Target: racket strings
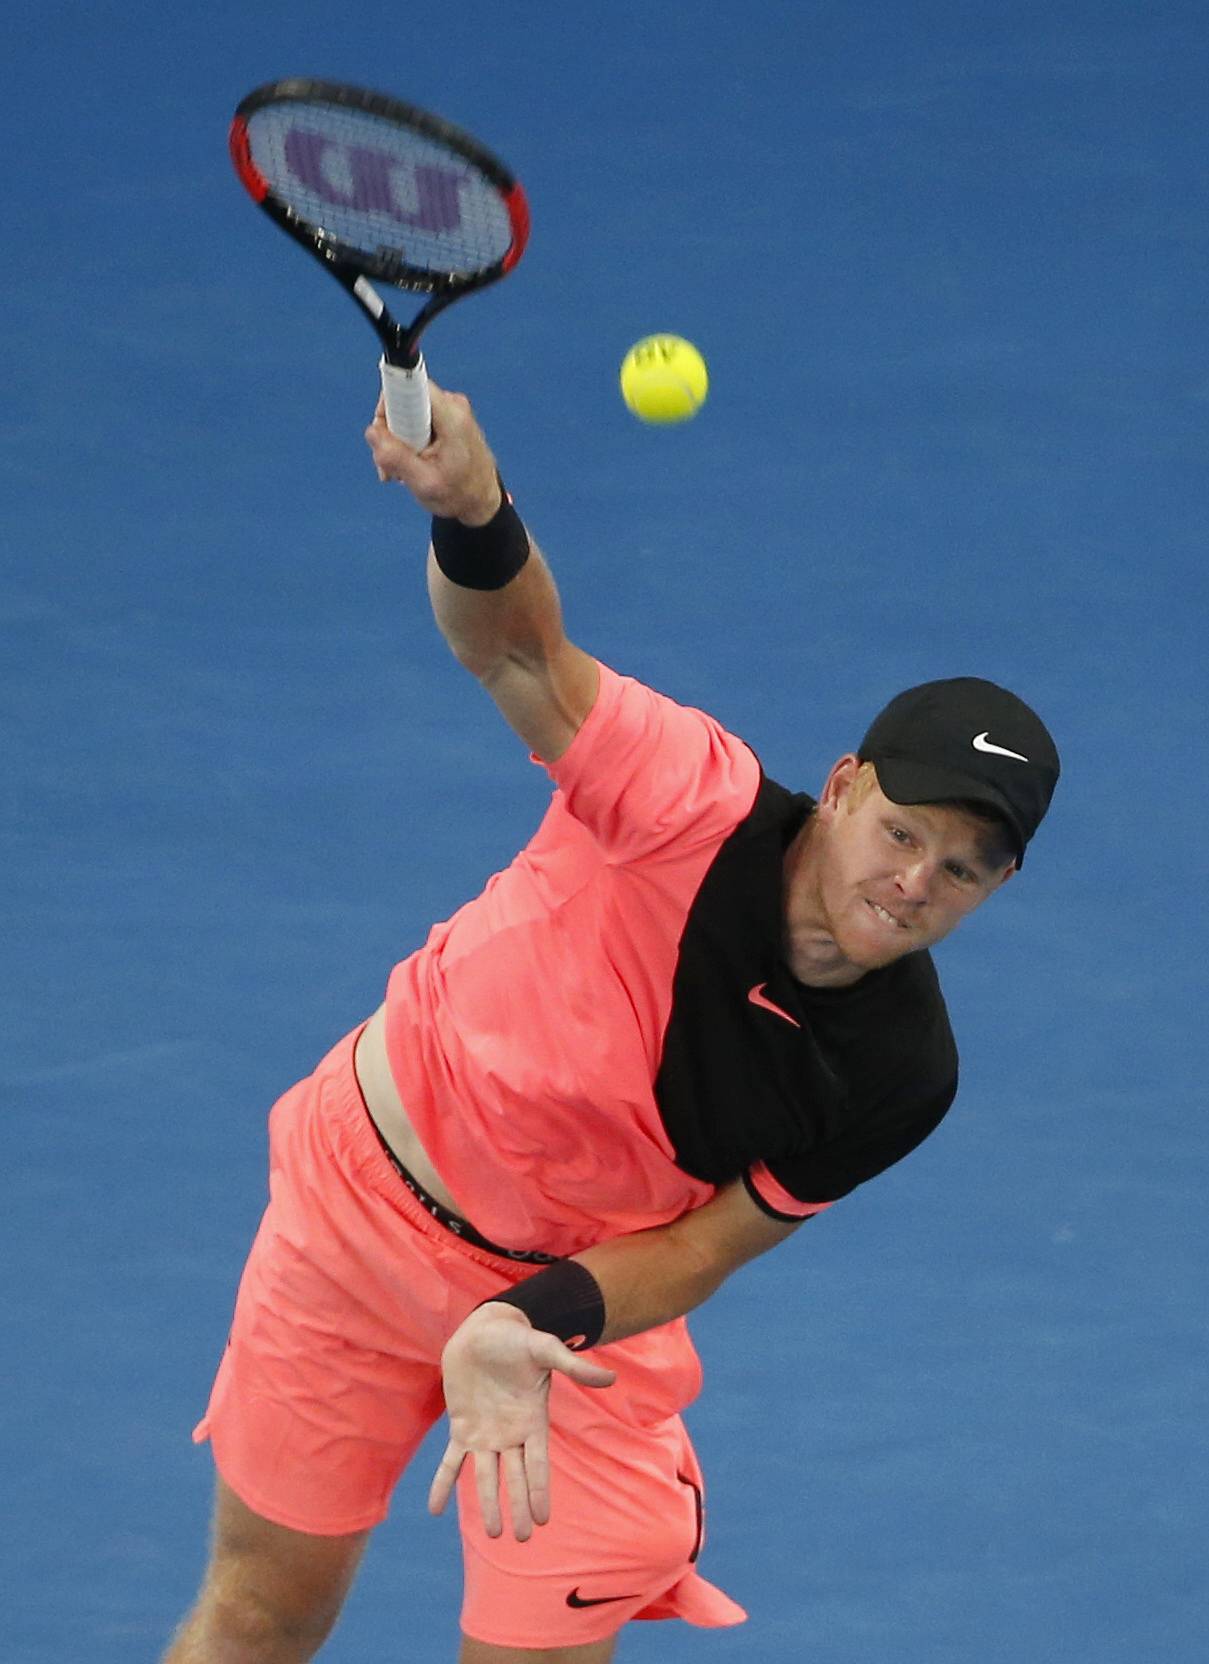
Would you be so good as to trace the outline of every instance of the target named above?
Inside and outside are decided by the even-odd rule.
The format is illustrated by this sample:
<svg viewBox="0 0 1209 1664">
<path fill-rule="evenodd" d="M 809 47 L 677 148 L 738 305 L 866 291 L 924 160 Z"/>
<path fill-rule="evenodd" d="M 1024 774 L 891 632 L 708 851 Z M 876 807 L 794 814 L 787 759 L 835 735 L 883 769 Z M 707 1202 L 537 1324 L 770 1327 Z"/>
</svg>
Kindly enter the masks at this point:
<svg viewBox="0 0 1209 1664">
<path fill-rule="evenodd" d="M 388 252 L 419 273 L 478 273 L 503 260 L 513 242 L 513 226 L 501 191 L 464 157 L 426 135 L 371 114 L 338 106 L 282 102 L 254 111 L 247 123 L 252 160 L 276 197 L 307 222 L 363 256 L 380 256 Z"/>
</svg>

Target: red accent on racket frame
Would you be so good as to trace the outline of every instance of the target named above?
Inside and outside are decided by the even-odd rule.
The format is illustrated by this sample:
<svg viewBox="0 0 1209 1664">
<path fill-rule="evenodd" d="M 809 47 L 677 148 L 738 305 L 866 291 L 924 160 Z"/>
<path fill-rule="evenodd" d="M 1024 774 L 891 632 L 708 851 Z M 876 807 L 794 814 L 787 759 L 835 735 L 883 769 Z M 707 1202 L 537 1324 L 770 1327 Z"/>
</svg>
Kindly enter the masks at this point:
<svg viewBox="0 0 1209 1664">
<path fill-rule="evenodd" d="M 502 262 L 502 272 L 508 272 L 517 264 L 526 246 L 530 231 L 530 209 L 523 189 L 518 182 L 504 198 L 513 232 L 513 241 Z"/>
<path fill-rule="evenodd" d="M 249 138 L 245 119 L 237 116 L 232 122 L 229 133 L 229 149 L 237 172 L 246 189 L 257 203 L 262 202 L 269 190 L 268 182 L 255 166 L 251 158 Z"/>
</svg>

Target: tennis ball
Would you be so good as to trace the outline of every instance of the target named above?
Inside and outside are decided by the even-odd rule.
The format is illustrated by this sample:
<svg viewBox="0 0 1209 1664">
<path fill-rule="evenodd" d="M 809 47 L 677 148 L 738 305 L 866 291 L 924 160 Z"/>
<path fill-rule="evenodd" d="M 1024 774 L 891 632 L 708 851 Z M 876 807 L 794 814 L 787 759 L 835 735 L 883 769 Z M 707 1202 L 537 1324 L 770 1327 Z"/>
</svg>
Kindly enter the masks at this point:
<svg viewBox="0 0 1209 1664">
<path fill-rule="evenodd" d="M 674 424 L 691 418 L 704 402 L 708 388 L 708 371 L 703 357 L 693 344 L 679 336 L 663 334 L 645 337 L 630 348 L 621 365 L 620 382 L 623 398 L 630 411 L 644 422 L 655 424 Z"/>
</svg>

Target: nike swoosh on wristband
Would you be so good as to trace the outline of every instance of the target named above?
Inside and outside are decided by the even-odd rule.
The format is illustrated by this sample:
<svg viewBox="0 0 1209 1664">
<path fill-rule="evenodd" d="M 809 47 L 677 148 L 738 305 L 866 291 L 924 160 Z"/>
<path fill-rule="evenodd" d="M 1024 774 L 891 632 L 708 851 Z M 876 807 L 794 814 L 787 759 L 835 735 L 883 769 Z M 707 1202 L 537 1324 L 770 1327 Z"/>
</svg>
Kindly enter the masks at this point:
<svg viewBox="0 0 1209 1664">
<path fill-rule="evenodd" d="M 988 736 L 990 731 L 984 731 L 972 739 L 973 748 L 981 752 L 1007 757 L 1027 763 L 1031 760 L 1021 754 L 990 742 Z"/>
<path fill-rule="evenodd" d="M 633 1594 L 627 1594 L 605 1597 L 583 1598 L 579 1595 L 578 1586 L 566 1598 L 567 1607 L 578 1609 L 587 1608 L 602 1604 L 634 1598 Z"/>
<path fill-rule="evenodd" d="M 767 985 L 765 981 L 754 986 L 749 992 L 747 997 L 752 1004 L 772 1012 L 780 1017 L 785 1021 L 800 1029 L 802 1024 L 786 1011 L 771 1001 L 765 996 L 763 991 Z"/>
</svg>

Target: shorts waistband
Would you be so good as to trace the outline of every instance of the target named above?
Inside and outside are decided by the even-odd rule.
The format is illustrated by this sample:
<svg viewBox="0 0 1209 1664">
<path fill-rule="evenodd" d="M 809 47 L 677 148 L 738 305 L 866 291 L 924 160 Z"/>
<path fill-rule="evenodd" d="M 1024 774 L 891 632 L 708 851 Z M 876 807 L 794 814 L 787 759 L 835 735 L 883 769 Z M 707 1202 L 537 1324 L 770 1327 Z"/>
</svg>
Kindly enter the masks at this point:
<svg viewBox="0 0 1209 1664">
<path fill-rule="evenodd" d="M 368 1121 L 384 1153 L 408 1190 L 432 1218 L 447 1231 L 473 1246 L 500 1258 L 517 1263 L 546 1266 L 557 1262 L 559 1256 L 540 1251 L 508 1249 L 492 1242 L 484 1236 L 469 1222 L 447 1208 L 428 1193 L 400 1160 L 385 1138 L 365 1103 L 363 1094 L 359 1094 Z"/>
</svg>

